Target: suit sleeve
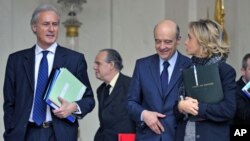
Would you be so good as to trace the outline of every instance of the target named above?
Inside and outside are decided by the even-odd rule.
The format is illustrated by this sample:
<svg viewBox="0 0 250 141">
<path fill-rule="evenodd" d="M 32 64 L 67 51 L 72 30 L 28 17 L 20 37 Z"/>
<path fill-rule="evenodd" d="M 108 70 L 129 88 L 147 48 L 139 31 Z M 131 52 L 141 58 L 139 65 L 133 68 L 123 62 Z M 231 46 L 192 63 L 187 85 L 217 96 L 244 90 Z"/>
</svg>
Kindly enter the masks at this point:
<svg viewBox="0 0 250 141">
<path fill-rule="evenodd" d="M 128 108 L 129 114 L 132 118 L 132 119 L 138 123 L 142 122 L 141 121 L 141 114 L 144 109 L 141 105 L 142 101 L 141 101 L 142 99 L 141 84 L 140 85 L 139 64 L 137 60 L 135 67 L 135 68 L 132 79 L 130 85 L 128 93 Z"/>
<path fill-rule="evenodd" d="M 14 61 L 10 55 L 8 59 L 6 68 L 4 84 L 4 102 L 3 106 L 4 114 L 4 120 L 5 130 L 7 131 L 12 129 L 13 127 L 14 129 L 14 118 L 15 98 L 15 87 L 14 80 L 15 76 L 14 69 L 13 61 Z"/>
</svg>

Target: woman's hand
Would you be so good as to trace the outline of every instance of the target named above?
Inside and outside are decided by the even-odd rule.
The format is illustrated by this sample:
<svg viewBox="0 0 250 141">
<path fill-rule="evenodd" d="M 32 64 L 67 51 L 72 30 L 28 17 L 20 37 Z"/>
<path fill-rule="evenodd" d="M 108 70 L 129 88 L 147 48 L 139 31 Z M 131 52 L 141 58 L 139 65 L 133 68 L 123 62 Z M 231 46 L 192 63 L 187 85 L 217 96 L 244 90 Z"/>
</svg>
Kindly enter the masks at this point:
<svg viewBox="0 0 250 141">
<path fill-rule="evenodd" d="M 183 113 L 187 113 L 195 116 L 198 114 L 198 109 L 199 109 L 198 105 L 198 101 L 197 100 L 190 97 L 185 97 L 185 99 L 180 101 L 179 100 L 178 107 L 179 112 Z"/>
</svg>

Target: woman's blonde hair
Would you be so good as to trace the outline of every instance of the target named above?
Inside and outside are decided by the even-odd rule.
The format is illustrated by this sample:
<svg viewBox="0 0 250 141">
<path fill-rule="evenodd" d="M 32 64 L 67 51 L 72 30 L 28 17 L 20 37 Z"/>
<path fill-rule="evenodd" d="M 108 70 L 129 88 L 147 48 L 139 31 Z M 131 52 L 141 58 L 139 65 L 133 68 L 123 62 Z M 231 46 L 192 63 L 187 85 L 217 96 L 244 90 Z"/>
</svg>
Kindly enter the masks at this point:
<svg viewBox="0 0 250 141">
<path fill-rule="evenodd" d="M 192 32 L 196 38 L 198 42 L 198 43 L 202 49 L 202 53 L 207 57 L 210 57 L 215 54 L 220 56 L 223 58 L 227 58 L 227 57 L 229 53 L 229 47 L 223 40 L 223 34 L 222 29 L 220 25 L 214 21 L 207 19 L 206 20 L 200 19 L 202 20 L 190 22 L 189 27 L 190 32 Z"/>
</svg>

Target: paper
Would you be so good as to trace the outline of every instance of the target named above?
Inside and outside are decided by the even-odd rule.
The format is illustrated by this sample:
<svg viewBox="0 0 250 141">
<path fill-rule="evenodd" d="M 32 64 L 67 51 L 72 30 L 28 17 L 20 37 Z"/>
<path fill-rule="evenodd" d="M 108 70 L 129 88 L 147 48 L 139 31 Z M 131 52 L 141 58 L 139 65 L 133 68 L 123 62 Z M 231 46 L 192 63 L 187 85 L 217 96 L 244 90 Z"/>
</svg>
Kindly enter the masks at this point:
<svg viewBox="0 0 250 141">
<path fill-rule="evenodd" d="M 242 90 L 247 97 L 250 98 L 250 80 L 242 89 Z"/>
<path fill-rule="evenodd" d="M 52 108 L 57 109 L 62 105 L 58 99 L 59 96 L 69 102 L 72 102 L 77 101 L 81 99 L 86 90 L 86 86 L 79 80 L 69 71 L 65 68 L 59 68 L 61 69 L 56 69 L 52 74 L 46 93 L 44 98 L 47 104 L 51 106 Z M 72 114 L 70 117 L 66 117 L 71 121 L 74 122 L 75 120 L 75 118 Z"/>
</svg>

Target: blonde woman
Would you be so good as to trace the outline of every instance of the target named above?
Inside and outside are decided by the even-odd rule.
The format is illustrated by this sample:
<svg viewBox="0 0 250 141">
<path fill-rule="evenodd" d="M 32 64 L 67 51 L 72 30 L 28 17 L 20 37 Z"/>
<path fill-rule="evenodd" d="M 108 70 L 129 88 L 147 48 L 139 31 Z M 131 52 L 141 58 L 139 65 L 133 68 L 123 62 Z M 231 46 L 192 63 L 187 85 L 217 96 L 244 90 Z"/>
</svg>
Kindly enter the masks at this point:
<svg viewBox="0 0 250 141">
<path fill-rule="evenodd" d="M 192 56 L 192 61 L 193 65 L 200 66 L 211 65 L 209 64 L 218 63 L 220 78 L 224 95 L 224 98 L 218 103 L 213 104 L 207 103 L 203 103 L 197 100 L 190 97 L 185 96 L 185 87 L 180 93 L 184 98 L 178 101 L 176 108 L 178 123 L 176 135 L 176 141 L 229 141 L 229 124 L 231 120 L 234 116 L 236 107 L 235 95 L 236 91 L 236 84 L 235 80 L 236 74 L 234 69 L 229 65 L 225 62 L 229 52 L 228 46 L 226 46 L 222 40 L 223 35 L 221 27 L 215 22 L 210 20 L 200 20 L 189 23 L 188 37 L 185 42 L 186 50 L 187 54 Z M 197 116 L 199 120 L 194 121 L 190 121 L 188 115 L 192 115 Z"/>
</svg>

